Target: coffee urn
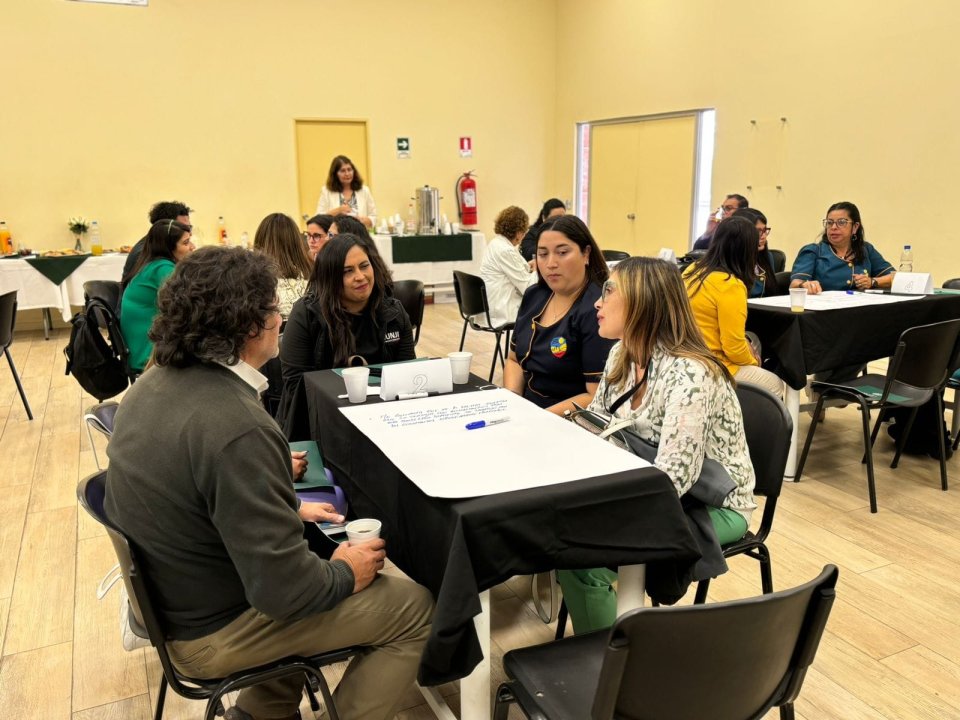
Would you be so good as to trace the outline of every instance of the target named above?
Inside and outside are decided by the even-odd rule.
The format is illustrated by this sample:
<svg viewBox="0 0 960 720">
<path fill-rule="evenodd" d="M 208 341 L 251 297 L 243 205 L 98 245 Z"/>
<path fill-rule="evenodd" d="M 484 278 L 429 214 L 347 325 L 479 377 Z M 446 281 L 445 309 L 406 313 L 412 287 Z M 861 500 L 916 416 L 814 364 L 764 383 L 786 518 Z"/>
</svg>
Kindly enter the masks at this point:
<svg viewBox="0 0 960 720">
<path fill-rule="evenodd" d="M 440 231 L 441 219 L 439 189 L 427 185 L 416 189 L 417 233 L 421 235 L 437 235 Z"/>
</svg>

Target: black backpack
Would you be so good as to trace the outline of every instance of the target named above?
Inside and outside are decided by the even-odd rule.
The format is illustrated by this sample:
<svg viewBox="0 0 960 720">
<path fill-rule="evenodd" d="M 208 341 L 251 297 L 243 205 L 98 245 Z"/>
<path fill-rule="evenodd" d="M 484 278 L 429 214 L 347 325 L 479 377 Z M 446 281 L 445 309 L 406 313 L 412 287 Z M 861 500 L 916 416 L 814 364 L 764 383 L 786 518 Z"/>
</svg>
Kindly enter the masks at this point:
<svg viewBox="0 0 960 720">
<path fill-rule="evenodd" d="M 117 313 L 100 297 L 88 297 L 84 310 L 71 318 L 72 329 L 69 342 L 64 349 L 66 360 L 66 374 L 73 374 L 83 389 L 101 402 L 117 395 L 127 388 L 132 379 L 127 367 L 128 350 L 122 336 Z"/>
</svg>

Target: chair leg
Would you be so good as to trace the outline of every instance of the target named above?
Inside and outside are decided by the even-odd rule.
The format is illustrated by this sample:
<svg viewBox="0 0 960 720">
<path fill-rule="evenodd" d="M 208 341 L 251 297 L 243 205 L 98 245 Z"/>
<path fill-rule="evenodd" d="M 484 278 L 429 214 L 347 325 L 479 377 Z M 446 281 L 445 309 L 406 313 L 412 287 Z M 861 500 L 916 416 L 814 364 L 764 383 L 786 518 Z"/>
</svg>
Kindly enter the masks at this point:
<svg viewBox="0 0 960 720">
<path fill-rule="evenodd" d="M 694 604 L 698 605 L 703 604 L 706 602 L 709 587 L 710 583 L 710 579 L 706 579 L 699 582 L 697 586 Z"/>
<path fill-rule="evenodd" d="M 463 349 L 465 342 L 465 337 L 468 325 L 468 321 L 466 318 L 464 321 L 459 348 L 459 351 L 463 351 Z"/>
<path fill-rule="evenodd" d="M 772 565 L 769 551 L 765 545 L 761 544 L 757 549 L 760 564 L 761 582 L 762 590 L 763 594 L 769 594 L 773 592 Z"/>
<path fill-rule="evenodd" d="M 895 468 L 898 466 L 899 460 L 913 426 L 916 417 L 918 413 L 919 407 L 914 407 L 909 416 L 906 424 L 896 444 L 896 452 L 890 467 Z"/>
<path fill-rule="evenodd" d="M 497 360 L 500 353 L 500 342 L 501 334 L 496 332 L 495 337 L 496 345 L 491 364 L 490 372 L 488 382 L 492 383 L 495 371 Z"/>
<path fill-rule="evenodd" d="M 786 703 L 780 707 L 780 720 L 795 720 L 794 705 L 791 701 L 791 703 Z"/>
<path fill-rule="evenodd" d="M 31 422 L 34 418 L 28 401 L 26 396 L 13 360 L 8 348 L 4 348 L 4 352 L 15 381 L 18 391 L 28 417 Z"/>
<path fill-rule="evenodd" d="M 162 718 L 165 701 L 165 697 L 167 689 L 167 683 L 166 676 L 162 674 L 160 685 L 158 691 L 157 703 L 154 716 L 154 720 L 161 720 Z"/>
<path fill-rule="evenodd" d="M 568 615 L 568 610 L 565 601 L 561 599 L 557 620 L 557 627 L 555 635 L 555 640 L 560 640 L 564 638 Z"/>
<path fill-rule="evenodd" d="M 320 709 L 320 704 L 316 696 L 310 677 L 308 676 L 305 686 L 311 708 L 316 714 Z"/>
<path fill-rule="evenodd" d="M 946 463 L 946 451 L 942 423 L 943 413 L 942 394 L 937 394 L 937 428 L 938 442 L 940 454 L 941 488 L 944 492 L 948 489 L 948 485 Z"/>
<path fill-rule="evenodd" d="M 817 402 L 804 445 L 795 473 L 794 481 L 798 482 L 800 479 L 816 428 L 818 424 L 818 419 L 822 410 L 824 401 L 824 393 L 820 393 Z"/>
<path fill-rule="evenodd" d="M 872 449 L 870 442 L 870 423 L 869 408 L 863 398 L 859 399 L 862 420 L 864 447 L 867 460 L 868 491 L 871 513 L 877 513 L 877 508 L 876 493 Z"/>
<path fill-rule="evenodd" d="M 501 684 L 496 693 L 493 720 L 507 720 L 510 704 L 515 703 L 515 697 L 506 684 Z"/>
<path fill-rule="evenodd" d="M 91 427 L 90 422 L 85 422 L 88 438 L 92 451 L 94 455 L 95 463 L 98 470 L 102 470 L 103 469 L 100 464 L 93 436 Z"/>
</svg>

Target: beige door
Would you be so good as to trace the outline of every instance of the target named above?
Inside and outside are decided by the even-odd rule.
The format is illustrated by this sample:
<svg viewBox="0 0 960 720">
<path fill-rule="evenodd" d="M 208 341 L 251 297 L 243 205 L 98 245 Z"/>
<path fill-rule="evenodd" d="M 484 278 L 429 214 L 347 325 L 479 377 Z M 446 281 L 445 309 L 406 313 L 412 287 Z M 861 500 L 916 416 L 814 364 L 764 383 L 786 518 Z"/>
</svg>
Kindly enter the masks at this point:
<svg viewBox="0 0 960 720">
<path fill-rule="evenodd" d="M 694 114 L 622 123 L 592 125 L 590 147 L 589 216 L 591 230 L 602 249 L 624 250 L 634 255 L 656 255 L 661 248 L 672 248 L 678 256 L 685 253 L 689 245 L 690 227 L 694 198 L 697 123 Z"/>
<path fill-rule="evenodd" d="M 308 217 L 315 214 L 320 193 L 325 183 L 333 157 L 343 155 L 350 158 L 368 186 L 371 181 L 368 160 L 366 121 L 295 120 L 300 215 Z"/>
</svg>

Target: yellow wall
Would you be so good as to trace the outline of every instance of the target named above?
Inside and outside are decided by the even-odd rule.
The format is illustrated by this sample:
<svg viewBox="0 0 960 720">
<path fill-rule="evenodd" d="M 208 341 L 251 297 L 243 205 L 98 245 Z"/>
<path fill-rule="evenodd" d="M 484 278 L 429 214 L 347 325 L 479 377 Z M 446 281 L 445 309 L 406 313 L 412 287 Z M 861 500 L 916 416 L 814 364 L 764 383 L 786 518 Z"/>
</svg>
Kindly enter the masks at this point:
<svg viewBox="0 0 960 720">
<path fill-rule="evenodd" d="M 0 213 L 26 247 L 46 249 L 72 245 L 65 219 L 78 213 L 101 222 L 106 247 L 134 242 L 146 232 L 148 206 L 160 199 L 181 199 L 195 208 L 194 222 L 212 243 L 217 215 L 224 215 L 233 239 L 245 230 L 252 236 L 261 217 L 277 210 L 297 216 L 294 118 L 343 118 L 368 120 L 373 192 L 381 214 L 404 212 L 415 188 L 426 183 L 441 188 L 443 210 L 455 221 L 453 182 L 463 170 L 477 170 L 481 229 L 490 233 L 496 211 L 513 203 L 535 212 L 543 201 L 547 180 L 553 173 L 555 70 L 554 0 L 493 0 L 473 9 L 465 23 L 461 4 L 442 0 L 274 0 L 152 0 L 148 9 L 50 0 L 3 0 L 0 7 L 4 59 L 0 74 Z M 413 158 L 396 160 L 395 137 L 411 137 Z M 458 136 L 472 136 L 475 158 L 458 157 Z"/>
<path fill-rule="evenodd" d="M 960 6 L 950 0 L 910 3 L 903 0 L 810 0 L 800 3 L 747 0 L 734 4 L 702 0 L 557 0 L 558 81 L 554 191 L 572 196 L 575 122 L 710 107 L 717 108 L 717 142 L 713 179 L 714 207 L 725 194 L 753 186 L 747 197 L 767 214 L 773 230 L 770 243 L 791 255 L 816 235 L 826 208 L 834 201 L 851 200 L 860 206 L 868 238 L 895 265 L 904 242 L 914 244 L 915 269 L 933 272 L 936 282 L 960 275 L 960 256 L 954 231 L 960 138 L 957 128 L 960 100 L 955 73 L 959 66 Z M 788 117 L 781 130 L 779 117 Z"/>
</svg>

